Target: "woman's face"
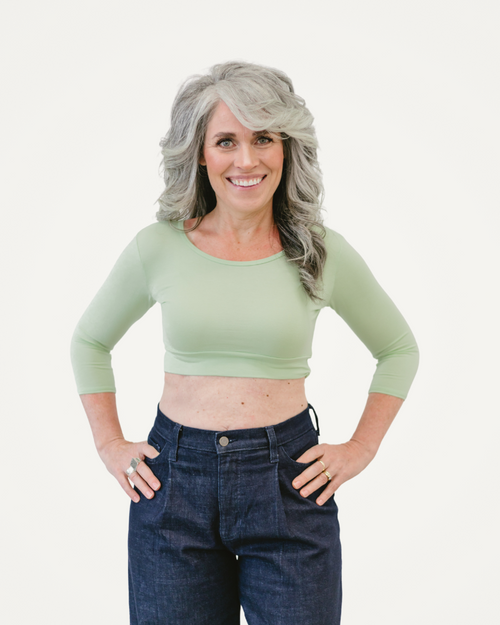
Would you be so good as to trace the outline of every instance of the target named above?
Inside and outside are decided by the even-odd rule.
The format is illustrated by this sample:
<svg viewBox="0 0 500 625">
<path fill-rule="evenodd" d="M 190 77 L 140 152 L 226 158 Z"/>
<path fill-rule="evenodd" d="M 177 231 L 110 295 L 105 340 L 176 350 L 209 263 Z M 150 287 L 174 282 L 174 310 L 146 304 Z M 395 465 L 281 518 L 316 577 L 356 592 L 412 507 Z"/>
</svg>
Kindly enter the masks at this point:
<svg viewBox="0 0 500 625">
<path fill-rule="evenodd" d="M 265 131 L 255 132 L 242 125 L 236 118 L 225 103 L 221 101 L 214 112 L 208 125 L 200 164 L 206 166 L 210 183 L 216 195 L 218 208 L 246 214 L 268 210 L 272 211 L 272 199 L 281 179 L 284 156 L 281 138 Z"/>
</svg>

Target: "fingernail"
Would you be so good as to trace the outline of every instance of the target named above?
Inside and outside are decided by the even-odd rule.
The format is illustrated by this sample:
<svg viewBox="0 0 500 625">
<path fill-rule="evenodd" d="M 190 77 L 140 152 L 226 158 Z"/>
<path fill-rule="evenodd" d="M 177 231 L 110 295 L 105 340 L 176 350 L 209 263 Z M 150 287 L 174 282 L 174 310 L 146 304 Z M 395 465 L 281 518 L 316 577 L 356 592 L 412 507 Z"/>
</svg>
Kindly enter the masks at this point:
<svg viewBox="0 0 500 625">
<path fill-rule="evenodd" d="M 298 488 L 300 487 L 300 483 L 299 481 L 295 481 L 294 483 L 293 481 L 293 486 L 294 488 Z"/>
<path fill-rule="evenodd" d="M 136 504 L 137 503 L 139 502 L 139 497 L 134 497 L 133 500 Z"/>
<path fill-rule="evenodd" d="M 310 493 L 306 490 L 302 491 L 301 493 L 303 497 L 307 497 L 309 494 Z"/>
<path fill-rule="evenodd" d="M 325 500 L 319 499 L 317 501 L 318 506 L 319 505 L 323 505 L 324 501 Z"/>
</svg>

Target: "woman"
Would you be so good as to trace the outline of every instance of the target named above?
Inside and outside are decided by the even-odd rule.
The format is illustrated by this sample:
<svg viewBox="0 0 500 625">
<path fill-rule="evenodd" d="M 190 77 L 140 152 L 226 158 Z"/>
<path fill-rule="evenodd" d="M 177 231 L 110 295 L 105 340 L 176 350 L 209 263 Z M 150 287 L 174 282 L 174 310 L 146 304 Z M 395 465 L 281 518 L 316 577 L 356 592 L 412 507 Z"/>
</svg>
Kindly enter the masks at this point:
<svg viewBox="0 0 500 625">
<path fill-rule="evenodd" d="M 331 625 L 340 623 L 341 591 L 340 544 L 334 491 L 369 465 L 407 393 L 417 368 L 418 350 L 408 325 L 359 256 L 340 235 L 322 226 L 320 215 L 322 189 L 312 117 L 286 75 L 277 70 L 246 63 L 225 63 L 184 83 L 173 104 L 171 128 L 162 143 L 165 186 L 157 222 L 142 230 L 129 244 L 78 324 L 71 347 L 79 392 L 102 460 L 130 497 L 129 566 L 131 623 L 237 624 L 242 604 L 249 625 Z M 342 446 L 319 442 L 319 422 L 304 393 L 315 320 L 321 307 L 332 306 L 378 359 L 366 406 L 352 438 Z M 117 416 L 110 351 L 119 339 L 157 301 L 162 307 L 165 349 L 165 382 L 156 420 L 147 442 L 133 443 L 124 439 Z"/>
</svg>

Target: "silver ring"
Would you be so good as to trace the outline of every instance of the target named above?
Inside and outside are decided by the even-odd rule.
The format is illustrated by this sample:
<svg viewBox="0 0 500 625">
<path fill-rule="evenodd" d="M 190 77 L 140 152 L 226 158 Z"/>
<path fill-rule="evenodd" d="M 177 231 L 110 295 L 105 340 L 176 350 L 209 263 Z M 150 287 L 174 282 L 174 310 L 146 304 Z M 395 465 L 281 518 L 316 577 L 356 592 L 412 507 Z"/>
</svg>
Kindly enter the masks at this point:
<svg viewBox="0 0 500 625">
<path fill-rule="evenodd" d="M 140 458 L 136 457 L 131 459 L 130 465 L 126 470 L 126 474 L 130 477 L 131 475 L 137 471 L 137 467 L 142 460 Z"/>
</svg>

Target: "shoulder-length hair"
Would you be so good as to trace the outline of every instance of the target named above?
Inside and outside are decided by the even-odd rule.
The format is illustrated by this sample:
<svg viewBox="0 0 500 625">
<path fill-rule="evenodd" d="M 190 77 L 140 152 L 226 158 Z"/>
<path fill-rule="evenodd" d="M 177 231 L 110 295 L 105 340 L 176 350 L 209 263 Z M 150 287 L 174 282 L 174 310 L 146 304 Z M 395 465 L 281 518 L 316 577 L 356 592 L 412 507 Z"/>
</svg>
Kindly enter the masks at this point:
<svg viewBox="0 0 500 625">
<path fill-rule="evenodd" d="M 263 130 L 281 135 L 285 156 L 282 178 L 273 198 L 273 217 L 279 231 L 281 243 L 287 259 L 297 265 L 301 282 L 308 295 L 314 300 L 319 300 L 319 283 L 326 259 L 325 236 L 321 215 L 323 195 L 322 177 L 317 158 L 317 143 L 312 116 L 301 97 L 295 94 L 291 79 L 281 70 L 244 62 L 228 62 L 213 66 L 206 75 L 191 76 L 182 85 L 173 103 L 170 128 L 160 143 L 163 157 L 161 169 L 165 182 L 165 189 L 158 200 L 160 208 L 156 216 L 159 221 L 182 221 L 197 217 L 193 230 L 199 225 L 203 217 L 215 208 L 216 198 L 205 168 L 198 163 L 202 155 L 207 126 L 214 111 L 220 101 L 224 101 L 241 124 L 254 131 Z"/>
</svg>

